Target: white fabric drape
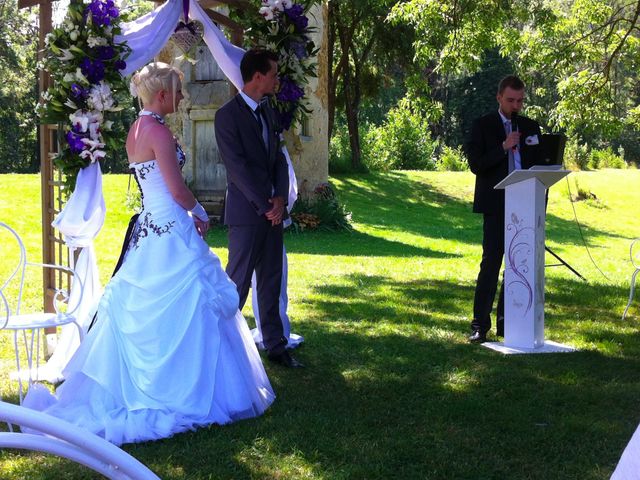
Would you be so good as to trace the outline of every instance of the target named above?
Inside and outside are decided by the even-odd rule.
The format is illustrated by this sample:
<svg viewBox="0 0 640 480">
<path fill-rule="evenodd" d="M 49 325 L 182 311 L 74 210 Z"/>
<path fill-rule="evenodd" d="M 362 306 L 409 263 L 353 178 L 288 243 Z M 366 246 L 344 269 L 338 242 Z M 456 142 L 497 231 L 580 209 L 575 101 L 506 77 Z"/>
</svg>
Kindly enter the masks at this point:
<svg viewBox="0 0 640 480">
<path fill-rule="evenodd" d="M 168 41 L 177 25 L 182 11 L 182 0 L 169 0 L 151 12 L 131 22 L 123 23 L 121 27 L 122 34 L 114 38 L 116 43 L 126 42 L 132 51 L 126 60 L 127 66 L 122 72 L 122 76 L 128 76 L 145 65 L 158 54 Z"/>
<path fill-rule="evenodd" d="M 158 8 L 134 21 L 122 24 L 122 34 L 115 37 L 117 43 L 126 42 L 132 51 L 126 60 L 127 66 L 122 72 L 123 76 L 129 75 L 142 67 L 157 55 L 165 45 L 174 31 L 183 11 L 183 0 L 168 0 Z M 232 44 L 207 15 L 196 0 L 190 0 L 189 13 L 189 19 L 200 21 L 204 27 L 203 39 L 223 72 L 236 88 L 241 89 L 243 84 L 239 69 L 244 50 Z"/>
<path fill-rule="evenodd" d="M 104 223 L 106 211 L 102 188 L 102 176 L 99 162 L 95 162 L 80 170 L 77 177 L 75 189 L 62 210 L 52 222 L 52 226 L 62 232 L 66 244 L 70 249 L 70 255 L 73 259 L 75 249 L 81 249 L 77 261 L 72 266 L 82 282 L 73 282 L 69 300 L 69 309 L 73 308 L 77 305 L 75 312 L 78 323 L 85 333 L 91 321 L 94 307 L 99 300 L 102 290 L 93 245 L 93 241 L 98 234 Z M 70 323 L 62 327 L 59 339 L 54 354 L 42 368 L 38 369 L 37 379 L 55 382 L 62 380 L 62 371 L 80 344 L 80 340 L 76 326 Z"/>
<path fill-rule="evenodd" d="M 243 84 L 239 66 L 245 51 L 241 48 L 231 43 L 222 32 L 205 13 L 196 0 L 190 0 L 190 8 L 189 15 L 191 19 L 201 21 L 204 27 L 203 39 L 210 50 L 215 60 L 224 74 L 238 90 L 242 90 Z"/>
<path fill-rule="evenodd" d="M 640 480 L 640 425 L 634 433 L 623 453 L 616 468 L 611 477 L 611 480 Z"/>
<path fill-rule="evenodd" d="M 77 177 L 75 189 L 62 210 L 51 224 L 64 235 L 65 242 L 69 247 L 78 248 L 90 246 L 102 227 L 106 213 L 106 209 L 102 191 L 102 180 L 100 164 L 96 162 L 80 170 Z"/>
</svg>

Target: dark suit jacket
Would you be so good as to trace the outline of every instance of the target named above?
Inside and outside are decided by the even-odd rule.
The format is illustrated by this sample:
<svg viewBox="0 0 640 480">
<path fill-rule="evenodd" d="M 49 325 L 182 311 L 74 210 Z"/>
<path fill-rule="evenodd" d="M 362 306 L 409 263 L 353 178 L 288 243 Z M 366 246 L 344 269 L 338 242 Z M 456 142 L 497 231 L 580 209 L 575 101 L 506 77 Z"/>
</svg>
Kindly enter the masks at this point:
<svg viewBox="0 0 640 480">
<path fill-rule="evenodd" d="M 504 211 L 504 190 L 495 190 L 494 186 L 506 177 L 508 173 L 508 155 L 502 148 L 502 142 L 507 138 L 501 118 L 497 110 L 474 121 L 472 126 L 471 135 L 465 147 L 471 171 L 476 175 L 476 179 L 473 211 L 477 213 L 497 214 Z M 533 145 L 527 144 L 526 139 L 536 135 L 539 143 L 541 139 L 541 131 L 538 123 L 526 117 L 518 116 L 516 120 L 517 127 L 521 134 L 519 148 L 521 159 L 522 168 L 527 169 L 534 165 L 543 163 L 540 143 Z"/>
<path fill-rule="evenodd" d="M 238 94 L 219 109 L 215 117 L 215 133 L 217 145 L 226 169 L 227 181 L 224 221 L 225 225 L 245 225 L 258 224 L 265 221 L 264 214 L 273 207 L 268 201 L 271 197 L 282 196 L 286 203 L 288 195 L 288 172 L 286 160 L 279 146 L 279 132 L 276 126 L 275 114 L 268 105 L 262 109 L 268 125 L 268 149 L 265 145 L 256 118 L 242 97 Z"/>
</svg>

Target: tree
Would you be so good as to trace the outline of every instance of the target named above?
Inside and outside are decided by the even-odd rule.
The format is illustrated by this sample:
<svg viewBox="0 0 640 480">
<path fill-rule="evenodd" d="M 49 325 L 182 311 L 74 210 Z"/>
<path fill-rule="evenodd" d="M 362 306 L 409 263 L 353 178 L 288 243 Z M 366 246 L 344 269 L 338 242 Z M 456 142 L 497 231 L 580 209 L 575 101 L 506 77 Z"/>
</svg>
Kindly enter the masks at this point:
<svg viewBox="0 0 640 480">
<path fill-rule="evenodd" d="M 37 123 L 35 111 L 38 95 L 37 87 L 38 83 L 36 66 L 37 42 L 32 40 L 38 37 L 37 23 L 27 13 L 18 9 L 17 0 L 0 0 L 0 77 L 2 81 L 0 85 L 0 172 L 38 172 L 39 162 L 37 146 Z"/>
<path fill-rule="evenodd" d="M 409 0 L 395 6 L 390 17 L 397 24 L 409 25 L 415 30 L 416 60 L 425 65 L 434 64 L 432 74 L 466 77 L 479 70 L 487 52 L 496 51 L 515 65 L 517 71 L 528 82 L 532 107 L 527 111 L 544 124 L 563 130 L 592 144 L 613 138 L 625 127 L 636 129 L 640 128 L 640 109 L 637 104 L 639 89 L 637 70 L 640 51 L 639 37 L 640 0 L 575 0 L 551 2 L 540 0 L 515 0 L 511 2 L 496 0 Z"/>
<path fill-rule="evenodd" d="M 363 98 L 376 96 L 385 82 L 399 68 L 411 68 L 413 34 L 410 28 L 402 26 L 391 31 L 391 27 L 386 21 L 388 13 L 399 0 L 354 0 L 347 2 L 339 0 L 329 0 L 328 51 L 329 78 L 328 83 L 329 138 L 332 134 L 336 117 L 336 107 L 343 107 L 347 125 L 351 150 L 352 165 L 353 169 L 359 169 L 361 164 L 361 151 L 359 130 L 360 112 Z"/>
</svg>

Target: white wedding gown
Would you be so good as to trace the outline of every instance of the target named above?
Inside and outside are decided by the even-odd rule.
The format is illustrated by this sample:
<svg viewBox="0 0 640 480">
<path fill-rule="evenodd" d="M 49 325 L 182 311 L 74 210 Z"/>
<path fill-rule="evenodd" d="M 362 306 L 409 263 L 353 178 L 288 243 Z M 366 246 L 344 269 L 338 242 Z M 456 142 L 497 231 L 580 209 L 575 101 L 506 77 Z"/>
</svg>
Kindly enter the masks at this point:
<svg viewBox="0 0 640 480">
<path fill-rule="evenodd" d="M 219 260 L 197 233 L 192 218 L 171 197 L 155 160 L 134 165 L 135 175 L 143 196 L 143 207 L 122 266 L 106 287 L 100 303 L 96 322 L 65 369 L 65 381 L 52 396 L 42 385 L 31 387 L 24 405 L 45 412 L 87 429 L 117 445 L 169 437 L 175 433 L 214 423 L 221 424 L 261 414 L 275 398 L 248 326 L 238 310 L 238 297 L 236 288 L 222 268 Z"/>
</svg>

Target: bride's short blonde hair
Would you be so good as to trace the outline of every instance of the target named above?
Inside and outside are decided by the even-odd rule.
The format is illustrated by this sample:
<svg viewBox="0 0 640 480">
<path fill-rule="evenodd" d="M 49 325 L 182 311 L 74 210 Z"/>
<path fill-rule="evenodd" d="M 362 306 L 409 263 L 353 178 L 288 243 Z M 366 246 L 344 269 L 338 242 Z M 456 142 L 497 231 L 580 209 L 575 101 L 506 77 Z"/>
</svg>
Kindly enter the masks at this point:
<svg viewBox="0 0 640 480">
<path fill-rule="evenodd" d="M 163 62 L 152 62 L 133 75 L 130 86 L 132 95 L 139 97 L 143 104 L 149 103 L 158 91 L 162 90 L 171 91 L 175 97 L 179 84 L 183 81 L 184 75 L 179 69 Z"/>
</svg>

